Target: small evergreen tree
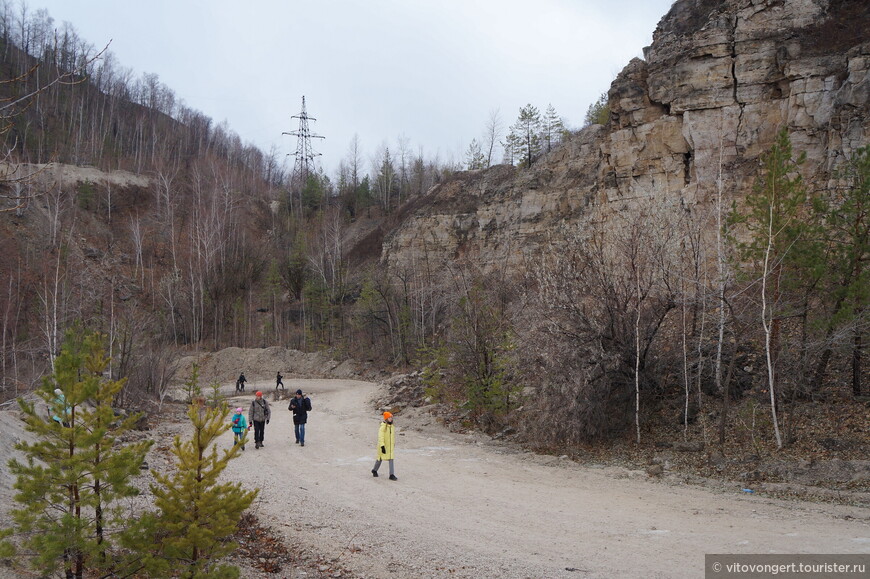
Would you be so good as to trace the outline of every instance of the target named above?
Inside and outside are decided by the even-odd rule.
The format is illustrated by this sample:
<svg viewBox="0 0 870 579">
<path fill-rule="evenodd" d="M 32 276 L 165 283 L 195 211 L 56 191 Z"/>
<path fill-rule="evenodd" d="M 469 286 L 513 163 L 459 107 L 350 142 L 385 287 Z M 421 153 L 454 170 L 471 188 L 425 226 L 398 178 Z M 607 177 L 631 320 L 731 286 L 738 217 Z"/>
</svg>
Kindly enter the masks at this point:
<svg viewBox="0 0 870 579">
<path fill-rule="evenodd" d="M 473 170 L 481 169 L 486 167 L 486 157 L 483 152 L 480 144 L 476 139 L 472 139 L 466 152 L 466 169 Z"/>
<path fill-rule="evenodd" d="M 826 345 L 815 373 L 815 384 L 821 383 L 833 351 L 832 338 L 838 328 L 850 328 L 852 364 L 852 388 L 854 396 L 861 396 L 862 364 L 862 352 L 865 348 L 866 318 L 870 301 L 870 270 L 867 266 L 870 261 L 870 188 L 870 145 L 857 150 L 848 162 L 842 176 L 849 185 L 835 193 L 831 199 L 815 199 L 816 214 L 821 215 L 824 223 L 824 239 L 828 249 L 826 262 L 827 270 L 825 278 L 831 282 L 829 296 L 833 306 L 824 315 Z"/>
<path fill-rule="evenodd" d="M 391 208 L 391 201 L 396 192 L 397 182 L 396 180 L 397 174 L 389 148 L 387 146 L 383 152 L 382 157 L 379 164 L 376 168 L 377 173 L 374 177 L 374 181 L 373 186 L 378 195 L 383 208 L 388 212 Z"/>
<path fill-rule="evenodd" d="M 223 404 L 226 404 L 225 399 L 226 398 L 221 392 L 221 386 L 219 382 L 215 382 L 210 385 L 211 392 L 209 393 L 208 402 L 210 406 L 214 407 L 218 407 Z"/>
<path fill-rule="evenodd" d="M 184 391 L 186 395 L 186 402 L 191 403 L 202 395 L 202 390 L 198 383 L 198 377 L 199 369 L 198 364 L 194 363 L 192 369 L 191 377 L 184 383 Z"/>
<path fill-rule="evenodd" d="M 369 208 L 374 204 L 370 176 L 364 176 L 356 190 L 356 195 L 357 203 L 359 208 Z"/>
<path fill-rule="evenodd" d="M 190 439 L 183 442 L 179 436 L 175 438 L 172 452 L 177 460 L 175 472 L 169 476 L 154 472 L 157 483 L 151 487 L 158 511 L 149 518 L 145 531 L 154 538 L 149 542 L 157 547 L 144 560 L 148 575 L 158 577 L 172 575 L 188 578 L 234 578 L 239 576 L 239 569 L 217 562 L 234 550 L 236 545 L 228 540 L 236 529 L 243 511 L 249 507 L 259 491 L 244 491 L 240 483 L 220 483 L 219 478 L 231 459 L 237 456 L 240 446 L 235 445 L 219 454 L 215 443 L 219 436 L 229 429 L 229 410 L 225 404 L 213 409 L 202 404 L 192 404 L 187 412 L 194 431 Z M 143 537 L 130 537 L 130 542 L 141 541 Z"/>
<path fill-rule="evenodd" d="M 552 104 L 549 104 L 542 119 L 542 132 L 541 136 L 545 150 L 549 152 L 562 141 L 562 139 L 566 132 L 565 126 L 563 120 L 557 113 Z"/>
<path fill-rule="evenodd" d="M 421 353 L 426 359 L 427 367 L 423 378 L 428 394 L 440 399 L 460 397 L 464 406 L 472 412 L 475 418 L 484 422 L 491 421 L 507 413 L 517 404 L 520 388 L 513 378 L 515 335 L 505 307 L 505 302 L 496 295 L 497 291 L 487 290 L 482 280 L 476 280 L 460 290 L 464 292 L 457 305 L 457 311 L 441 344 L 426 349 Z"/>
<path fill-rule="evenodd" d="M 326 197 L 324 182 L 323 178 L 315 173 L 308 176 L 301 194 L 302 198 L 302 205 L 304 210 L 309 214 L 314 213 L 323 207 Z"/>
<path fill-rule="evenodd" d="M 124 386 L 124 381 L 105 380 L 103 374 L 109 361 L 105 354 L 103 336 L 74 330 L 67 334 L 53 374 L 46 378 L 37 394 L 49 405 L 49 415 L 42 416 L 35 405 L 22 399 L 19 403 L 25 415 L 26 429 L 39 437 L 36 443 L 19 442 L 16 447 L 27 455 L 26 464 L 13 459 L 9 462 L 10 472 L 17 476 L 15 500 L 25 506 L 11 511 L 17 532 L 26 535 L 23 545 L 29 548 L 32 566 L 44 573 L 53 573 L 61 564 L 66 577 L 83 577 L 85 568 L 110 569 L 117 564 L 112 552 L 116 546 L 108 529 L 121 530 L 136 522 L 122 513 L 117 505 L 119 500 L 139 493 L 130 481 L 138 472 L 152 441 L 118 444 L 119 437 L 132 429 L 140 416 L 132 415 L 125 419 L 115 418 L 111 402 Z M 60 417 L 68 426 L 52 419 L 51 414 Z"/>
<path fill-rule="evenodd" d="M 521 108 L 518 119 L 510 128 L 510 135 L 509 142 L 514 149 L 513 153 L 519 158 L 520 163 L 530 167 L 533 160 L 540 154 L 542 147 L 541 135 L 542 119 L 539 110 L 530 103 Z"/>
<path fill-rule="evenodd" d="M 584 118 L 584 126 L 588 126 L 594 124 L 606 125 L 610 118 L 610 111 L 609 107 L 608 92 L 603 92 L 595 103 L 590 104 Z"/>
<path fill-rule="evenodd" d="M 289 293 L 291 297 L 297 300 L 301 299 L 304 287 L 309 275 L 309 268 L 306 255 L 307 246 L 304 233 L 301 229 L 296 232 L 295 237 L 283 255 L 279 271 L 283 286 Z"/>
<path fill-rule="evenodd" d="M 519 137 L 512 133 L 506 134 L 505 140 L 501 144 L 504 152 L 503 161 L 505 164 L 514 165 L 515 163 L 519 148 Z"/>
</svg>

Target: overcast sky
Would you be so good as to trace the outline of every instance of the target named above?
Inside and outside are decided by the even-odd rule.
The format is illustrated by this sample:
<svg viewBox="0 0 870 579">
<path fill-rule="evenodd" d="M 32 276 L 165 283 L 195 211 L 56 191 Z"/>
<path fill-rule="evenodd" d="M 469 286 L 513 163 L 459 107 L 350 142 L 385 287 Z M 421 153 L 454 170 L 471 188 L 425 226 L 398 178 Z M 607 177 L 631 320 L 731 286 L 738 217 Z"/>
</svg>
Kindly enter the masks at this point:
<svg viewBox="0 0 870 579">
<path fill-rule="evenodd" d="M 30 10 L 46 8 L 58 27 L 67 20 L 81 37 L 99 48 L 108 43 L 121 66 L 132 69 L 136 77 L 152 72 L 189 107 L 201 111 L 218 123 L 225 120 L 241 139 L 268 152 L 274 143 L 283 154 L 296 151 L 296 138 L 280 134 L 297 129 L 302 95 L 306 100 L 312 131 L 327 138 L 313 143 L 330 178 L 347 153 L 351 139 L 358 134 L 366 162 L 383 143 L 394 151 L 401 136 L 416 154 L 422 146 L 425 157 L 461 161 L 472 137 L 480 139 L 491 111 L 498 109 L 506 127 L 515 121 L 520 107 L 530 102 L 543 112 L 550 103 L 571 127 L 580 127 L 585 112 L 632 57 L 642 57 L 642 48 L 650 44 L 655 27 L 671 6 L 672 0 L 390 0 L 251 0 L 242 4 L 236 0 L 26 0 Z"/>
</svg>

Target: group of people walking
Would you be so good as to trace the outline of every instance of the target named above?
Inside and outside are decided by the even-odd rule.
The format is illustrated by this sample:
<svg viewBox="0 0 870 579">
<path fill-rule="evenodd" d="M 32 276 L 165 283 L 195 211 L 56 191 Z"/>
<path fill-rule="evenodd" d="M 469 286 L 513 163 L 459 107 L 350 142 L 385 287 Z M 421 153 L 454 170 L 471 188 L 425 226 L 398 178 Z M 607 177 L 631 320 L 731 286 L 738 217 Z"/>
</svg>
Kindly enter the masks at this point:
<svg viewBox="0 0 870 579">
<path fill-rule="evenodd" d="M 253 427 L 255 448 L 258 449 L 264 446 L 265 427 L 271 420 L 271 406 L 261 391 L 257 391 L 254 399 L 251 403 L 247 420 L 244 418 L 242 407 L 236 408 L 232 421 L 231 427 L 234 434 L 234 444 L 240 443 L 246 431 Z M 289 404 L 288 409 L 293 412 L 295 443 L 305 447 L 305 426 L 307 422 L 307 414 L 312 408 L 310 398 L 304 395 L 301 389 L 298 389 Z M 243 444 L 242 450 L 246 449 Z"/>
<path fill-rule="evenodd" d="M 253 426 L 255 446 L 256 450 L 264 446 L 265 427 L 271 420 L 271 407 L 261 391 L 257 391 L 249 409 L 247 421 L 241 407 L 235 409 L 231 424 L 231 428 L 234 434 L 234 445 L 242 443 L 246 433 Z M 378 471 L 383 461 L 387 461 L 389 466 L 389 479 L 394 481 L 398 480 L 395 474 L 394 459 L 395 436 L 392 413 L 384 411 L 379 429 L 375 464 L 371 471 L 373 477 L 379 477 Z M 312 409 L 310 397 L 304 395 L 301 389 L 297 389 L 288 406 L 288 410 L 293 413 L 295 443 L 305 447 L 305 430 L 308 414 Z M 243 372 L 236 383 L 236 392 L 244 391 L 245 376 Z M 277 375 L 277 383 L 283 387 L 280 370 Z M 245 451 L 245 446 L 241 445 L 241 450 Z"/>
</svg>

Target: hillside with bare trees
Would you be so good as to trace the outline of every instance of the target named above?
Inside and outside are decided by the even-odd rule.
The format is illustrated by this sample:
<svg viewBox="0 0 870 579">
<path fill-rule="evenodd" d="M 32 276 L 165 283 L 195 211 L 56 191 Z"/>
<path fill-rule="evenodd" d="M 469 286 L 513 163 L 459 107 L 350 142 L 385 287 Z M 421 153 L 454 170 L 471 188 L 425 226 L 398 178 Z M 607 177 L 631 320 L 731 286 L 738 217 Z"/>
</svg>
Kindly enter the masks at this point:
<svg viewBox="0 0 870 579">
<path fill-rule="evenodd" d="M 553 107 L 524 106 L 506 136 L 491 114 L 485 139 L 470 144 L 466 165 L 426 157 L 404 137 L 368 156 L 355 136 L 334 176 L 317 169 L 293 176 L 275 148 L 267 153 L 193 108 L 150 72 L 137 77 L 110 53 L 23 2 L 0 0 L 0 405 L 21 410 L 0 417 L 17 442 L 9 449 L 2 491 L 12 495 L 12 474 L 19 474 L 17 503 L 42 492 L 95 544 L 93 557 L 58 533 L 49 565 L 99 563 L 116 572 L 103 544 L 103 500 L 171 498 L 173 488 L 195 488 L 192 499 L 161 506 L 162 528 L 142 509 L 127 519 L 136 547 L 117 545 L 117 553 L 147 553 L 153 538 L 172 539 L 159 554 L 184 567 L 172 550 L 190 534 L 176 524 L 222 471 L 237 479 L 236 516 L 262 491 L 259 515 L 239 537 L 252 574 L 272 568 L 252 545 L 257 536 L 279 545 L 292 533 L 325 575 L 476 576 L 496 568 L 511 576 L 630 573 L 636 567 L 655 577 L 697 573 L 704 549 L 748 544 L 772 551 L 805 549 L 864 553 L 870 478 L 870 339 L 870 8 L 865 1 L 677 0 L 660 22 L 643 57 L 629 61 L 577 131 L 567 130 Z M 368 435 L 384 409 L 398 417 L 410 483 L 389 496 L 410 516 L 399 522 L 382 508 L 383 487 L 370 487 Z M 274 456 L 273 470 L 252 466 L 238 409 L 236 439 L 229 440 L 229 403 L 254 407 L 251 394 L 231 384 L 241 372 L 277 406 L 268 447 L 254 456 Z M 291 443 L 285 391 L 271 390 L 280 375 L 315 394 L 312 446 L 323 444 L 319 460 L 283 461 Z M 54 533 L 52 505 L 38 514 L 11 508 L 21 542 L 39 558 L 37 527 Z M 293 484 L 320 501 L 303 517 L 288 519 L 286 480 Z M 207 477 L 196 471 L 212 442 L 231 447 Z M 123 494 L 103 497 L 103 459 L 111 460 Z M 545 496 L 546 518 L 512 505 L 522 496 Z M 235 517 L 213 543 L 216 562 L 230 552 Z M 572 557 L 577 536 L 591 536 L 590 564 Z M 406 533 L 396 558 L 379 536 L 398 528 Z M 10 556 L 12 527 L 0 529 L 0 556 Z M 128 486 L 143 471 L 164 486 Z M 110 456 L 126 442 L 139 442 L 135 455 Z M 492 497 L 467 490 L 482 480 L 492 484 Z M 82 509 L 76 498 L 79 489 L 96 497 Z M 607 546 L 626 538 L 631 557 Z M 172 445 L 171 436 L 192 433 L 192 441 Z M 152 576 L 169 573 L 157 556 Z M 504 164 L 492 156 L 500 137 Z M 755 517 L 746 534 L 732 529 Z"/>
<path fill-rule="evenodd" d="M 643 59 L 633 59 L 616 78 L 594 123 L 574 133 L 553 130 L 556 113 L 528 106 L 513 127 L 526 127 L 525 147 L 512 163 L 497 165 L 478 143 L 467 172 L 413 153 L 407 142 L 366 159 L 356 138 L 333 178 L 318 171 L 302 183 L 292 183 L 283 160 L 243 142 L 231 129 L 190 108 L 152 73 L 136 77 L 104 48 L 92 46 L 68 25 L 57 31 L 47 13 L 0 1 L 0 89 L 4 162 L 0 219 L 1 396 L 7 400 L 30 391 L 53 366 L 66 330 L 78 323 L 108 335 L 111 377 L 127 379 L 117 403 L 143 409 L 173 382 L 179 357 L 233 347 L 326 350 L 336 359 L 354 358 L 415 376 L 401 404 L 439 403 L 461 425 L 508 436 L 542 450 L 574 454 L 588 445 L 626 444 L 641 451 L 679 439 L 699 449 L 707 470 L 725 469 L 797 448 L 801 457 L 859 459 L 867 443 L 867 302 L 868 46 L 855 22 L 867 22 L 868 12 L 860 1 L 832 0 L 786 9 L 735 0 L 718 4 L 680 0 L 662 20 Z M 839 26 L 843 32 L 833 43 L 826 32 Z"/>
</svg>

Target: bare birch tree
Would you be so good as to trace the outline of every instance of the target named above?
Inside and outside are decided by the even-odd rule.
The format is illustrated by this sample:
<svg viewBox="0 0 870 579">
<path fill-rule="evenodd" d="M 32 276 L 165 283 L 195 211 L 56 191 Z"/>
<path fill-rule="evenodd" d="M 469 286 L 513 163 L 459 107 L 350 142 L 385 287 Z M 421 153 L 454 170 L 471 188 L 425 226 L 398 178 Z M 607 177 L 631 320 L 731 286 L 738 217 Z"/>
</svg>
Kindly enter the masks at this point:
<svg viewBox="0 0 870 579">
<path fill-rule="evenodd" d="M 484 130 L 483 142 L 482 146 L 486 155 L 486 168 L 490 167 L 492 164 L 495 148 L 500 143 L 504 130 L 504 123 L 501 117 L 499 109 L 494 109 L 490 111 Z"/>
<path fill-rule="evenodd" d="M 535 381 L 534 376 L 548 376 L 539 397 L 542 409 L 553 415 L 547 426 L 556 431 L 546 434 L 564 441 L 577 442 L 601 437 L 632 424 L 636 435 L 640 432 L 644 393 L 653 380 L 656 339 L 667 315 L 676 306 L 675 263 L 677 253 L 675 229 L 665 217 L 666 209 L 652 216 L 650 207 L 645 215 L 639 214 L 633 219 L 620 219 L 592 235 L 577 234 L 554 246 L 534 269 L 534 280 L 539 288 L 538 304 L 544 320 L 536 322 L 535 335 L 526 342 L 533 344 L 531 355 L 541 367 L 530 365 L 533 375 L 526 378 Z"/>
<path fill-rule="evenodd" d="M 745 260 L 753 260 L 759 263 L 760 291 L 760 320 L 764 335 L 764 350 L 770 408 L 777 448 L 782 448 L 783 444 L 779 426 L 778 405 L 779 374 L 778 365 L 784 286 L 788 277 L 794 274 L 795 245 L 801 242 L 807 226 L 800 219 L 806 197 L 802 179 L 796 169 L 804 162 L 805 154 L 794 159 L 788 132 L 784 129 L 779 132 L 770 150 L 762 156 L 762 167 L 753 193 L 745 198 L 745 213 L 735 210 L 732 214 L 732 223 L 745 225 L 749 232 L 748 240 L 738 245 Z"/>
</svg>

